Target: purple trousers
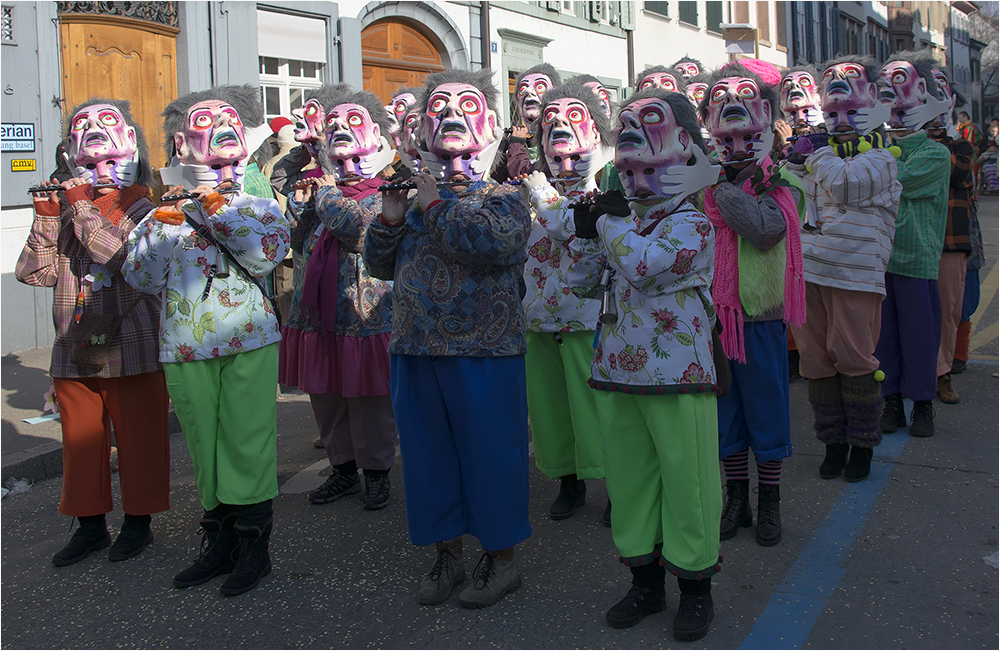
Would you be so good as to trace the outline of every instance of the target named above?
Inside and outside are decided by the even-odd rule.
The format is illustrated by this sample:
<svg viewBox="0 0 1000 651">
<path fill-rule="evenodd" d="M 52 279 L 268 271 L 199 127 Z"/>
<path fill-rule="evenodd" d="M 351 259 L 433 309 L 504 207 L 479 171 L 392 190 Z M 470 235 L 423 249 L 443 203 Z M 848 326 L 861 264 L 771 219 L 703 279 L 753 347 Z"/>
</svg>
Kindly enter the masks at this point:
<svg viewBox="0 0 1000 651">
<path fill-rule="evenodd" d="M 912 400 L 933 400 L 936 395 L 936 360 L 941 338 L 942 320 L 940 300 L 937 280 L 920 279 L 885 273 L 886 296 L 881 305 L 881 331 L 875 353 L 885 377 L 882 383 L 882 395 L 887 396 L 901 393 Z"/>
</svg>

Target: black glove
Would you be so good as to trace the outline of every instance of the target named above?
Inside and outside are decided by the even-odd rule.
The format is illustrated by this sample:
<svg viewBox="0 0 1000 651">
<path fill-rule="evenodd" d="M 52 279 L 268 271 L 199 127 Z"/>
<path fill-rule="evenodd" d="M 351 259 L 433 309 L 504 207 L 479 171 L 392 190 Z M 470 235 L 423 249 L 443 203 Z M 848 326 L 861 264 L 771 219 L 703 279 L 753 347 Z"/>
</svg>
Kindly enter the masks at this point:
<svg viewBox="0 0 1000 651">
<path fill-rule="evenodd" d="M 595 204 L 585 203 L 587 204 L 577 205 L 573 208 L 574 215 L 575 231 L 577 237 L 583 239 L 596 239 L 599 234 L 596 228 L 596 222 L 603 213 L 597 208 Z"/>
</svg>

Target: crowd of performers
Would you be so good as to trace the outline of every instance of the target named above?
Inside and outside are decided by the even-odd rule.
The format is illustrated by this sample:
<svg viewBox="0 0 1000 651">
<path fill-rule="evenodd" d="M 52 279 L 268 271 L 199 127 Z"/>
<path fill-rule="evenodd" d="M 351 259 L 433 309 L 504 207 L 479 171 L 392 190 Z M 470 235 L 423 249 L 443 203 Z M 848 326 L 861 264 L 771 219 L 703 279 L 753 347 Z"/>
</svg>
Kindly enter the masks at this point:
<svg viewBox="0 0 1000 651">
<path fill-rule="evenodd" d="M 64 432 L 62 512 L 81 524 L 52 563 L 66 566 L 110 545 L 110 561 L 133 558 L 152 542 L 151 515 L 169 508 L 168 398 L 180 421 L 195 470 L 203 545 L 196 561 L 173 578 L 175 588 L 196 586 L 224 574 L 223 595 L 246 593 L 270 572 L 271 501 L 277 495 L 275 390 L 278 382 L 308 393 L 332 474 L 307 499 L 321 505 L 358 492 L 365 510 L 388 504 L 397 442 L 401 450 L 409 536 L 414 545 L 435 547 L 415 594 L 420 604 L 442 604 L 468 576 L 463 536 L 477 538 L 481 551 L 457 602 L 468 609 L 488 606 L 522 585 L 514 548 L 529 537 L 529 435 L 539 471 L 560 485 L 549 516 L 565 520 L 584 504 L 588 480 L 605 479 L 609 498 L 603 518 L 632 577 L 631 589 L 605 615 L 610 627 L 628 627 L 666 607 L 666 575 L 675 576 L 680 596 L 672 631 L 679 641 L 706 636 L 714 616 L 711 576 L 721 569 L 720 542 L 753 525 L 749 461 L 752 450 L 757 479 L 756 542 L 769 547 L 781 541 L 780 479 L 783 460 L 792 454 L 789 408 L 789 347 L 795 346 L 825 456 L 818 470 L 823 479 L 865 480 L 883 434 L 907 425 L 914 437 L 934 434 L 933 398 L 958 402 L 950 376 L 964 365 L 983 256 L 975 196 L 976 149 L 958 133 L 953 113 L 962 100 L 926 52 L 900 52 L 880 69 L 870 58 L 853 56 L 784 71 L 751 58 L 708 71 L 691 58 L 640 72 L 633 93 L 617 106 L 597 77 L 563 78 L 545 63 L 516 79 L 517 126 L 504 130 L 491 71 L 450 70 L 430 75 L 422 87 L 399 90 L 389 105 L 344 85 L 319 87 L 290 119 L 273 123 L 281 150 L 272 156 L 256 88 L 226 86 L 184 95 L 163 111 L 168 192 L 156 207 L 150 200 L 149 152 L 127 101 L 94 98 L 68 113 L 58 175 L 35 191 L 35 220 L 16 269 L 22 283 L 54 287 L 52 371 Z M 111 424 L 117 442 L 124 522 L 113 544 L 104 515 L 111 510 Z"/>
</svg>

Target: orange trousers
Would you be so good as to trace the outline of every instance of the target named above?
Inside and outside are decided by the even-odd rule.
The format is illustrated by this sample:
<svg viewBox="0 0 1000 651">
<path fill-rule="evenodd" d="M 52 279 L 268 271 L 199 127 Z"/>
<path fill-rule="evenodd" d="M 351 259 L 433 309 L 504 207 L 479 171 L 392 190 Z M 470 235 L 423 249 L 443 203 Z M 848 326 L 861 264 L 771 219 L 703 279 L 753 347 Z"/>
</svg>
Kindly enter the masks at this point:
<svg viewBox="0 0 1000 651">
<path fill-rule="evenodd" d="M 163 371 L 115 378 L 52 378 L 58 400 L 63 437 L 63 486 L 59 512 L 71 516 L 89 516 L 107 513 L 113 509 L 110 458 L 112 422 L 118 451 L 119 476 L 123 511 L 131 515 L 146 515 L 167 510 L 169 506 L 169 452 L 168 397 Z"/>
</svg>

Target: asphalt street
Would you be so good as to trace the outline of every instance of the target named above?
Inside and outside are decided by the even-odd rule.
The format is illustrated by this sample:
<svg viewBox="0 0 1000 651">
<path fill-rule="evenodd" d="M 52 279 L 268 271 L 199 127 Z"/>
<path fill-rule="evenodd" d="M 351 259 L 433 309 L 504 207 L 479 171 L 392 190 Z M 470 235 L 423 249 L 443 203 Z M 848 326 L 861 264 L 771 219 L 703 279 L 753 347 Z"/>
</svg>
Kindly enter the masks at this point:
<svg viewBox="0 0 1000 651">
<path fill-rule="evenodd" d="M 606 497 L 603 481 L 588 481 L 587 504 L 567 521 L 551 522 L 546 513 L 558 486 L 531 467 L 531 537 L 516 549 L 524 586 L 492 607 L 472 612 L 457 607 L 456 595 L 438 607 L 421 607 L 415 600 L 416 585 L 434 560 L 431 550 L 413 547 L 407 538 L 401 458 L 392 472 L 393 498 L 385 510 L 367 513 L 353 497 L 323 506 L 309 505 L 305 492 L 321 483 L 327 466 L 323 451 L 311 447 L 316 430 L 306 395 L 279 396 L 278 473 L 282 492 L 274 501 L 273 571 L 254 591 L 230 599 L 218 593 L 222 578 L 183 591 L 171 588 L 171 577 L 195 558 L 200 538 L 196 533 L 199 513 L 190 460 L 180 432 L 171 435 L 172 473 L 171 510 L 153 517 L 155 543 L 136 559 L 112 564 L 102 551 L 73 566 L 56 568 L 49 558 L 69 540 L 71 519 L 56 512 L 62 484 L 58 475 L 36 481 L 28 491 L 2 500 L 2 578 L 0 582 L 0 648 L 698 648 L 919 649 L 998 648 L 998 515 L 997 231 L 997 198 L 984 198 L 979 211 L 987 241 L 988 267 L 983 270 L 983 306 L 974 321 L 974 352 L 967 371 L 953 379 L 962 401 L 955 406 L 936 403 L 936 436 L 917 440 L 903 430 L 887 436 L 876 451 L 871 477 L 857 484 L 821 479 L 817 470 L 825 450 L 812 433 L 812 416 L 803 379 L 790 385 L 794 455 L 785 462 L 782 478 L 783 541 L 771 549 L 756 545 L 751 528 L 722 543 L 723 569 L 714 579 L 715 620 L 708 637 L 694 643 L 677 643 L 670 633 L 678 595 L 669 581 L 667 610 L 623 631 L 608 628 L 603 613 L 627 592 L 630 574 L 619 562 L 609 530 L 600 524 Z M 25 426 L 19 419 L 40 414 L 46 351 L 30 351 L 3 358 L 3 475 L 42 448 L 58 446 L 58 423 Z M 475 540 L 465 537 L 467 570 L 475 567 Z M 123 515 L 118 508 L 107 519 L 115 535 Z"/>
</svg>

